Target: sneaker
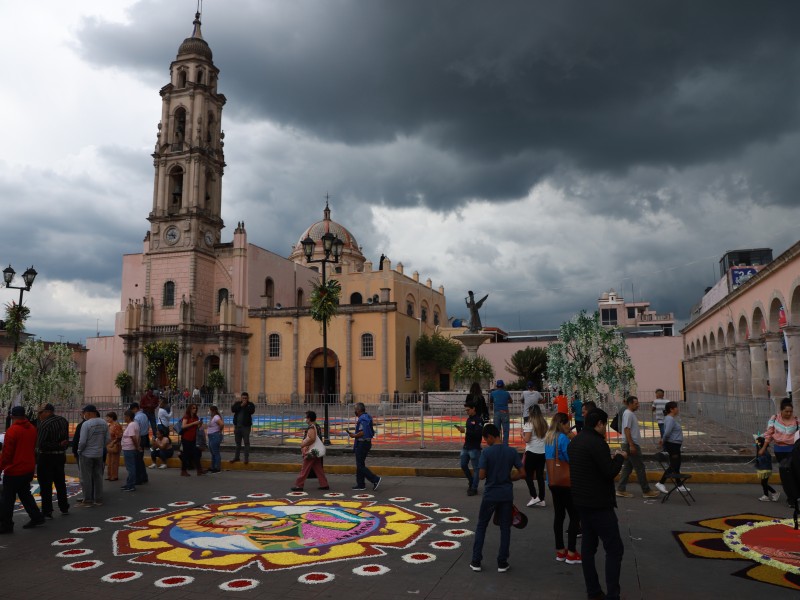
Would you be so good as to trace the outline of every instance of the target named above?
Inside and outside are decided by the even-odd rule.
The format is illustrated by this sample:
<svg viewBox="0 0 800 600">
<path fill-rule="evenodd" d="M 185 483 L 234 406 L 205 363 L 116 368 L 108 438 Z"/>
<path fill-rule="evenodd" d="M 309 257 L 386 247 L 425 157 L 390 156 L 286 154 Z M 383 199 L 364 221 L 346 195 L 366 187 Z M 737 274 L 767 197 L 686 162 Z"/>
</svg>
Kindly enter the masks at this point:
<svg viewBox="0 0 800 600">
<path fill-rule="evenodd" d="M 160 469 L 167 469 L 167 465 L 165 464 L 163 464 L 158 467 Z"/>
<path fill-rule="evenodd" d="M 86 508 L 93 507 L 94 505 L 94 501 L 90 501 L 84 500 L 83 502 L 78 505 L 78 506 L 82 508 Z"/>
<path fill-rule="evenodd" d="M 318 490 L 326 491 L 330 490 L 330 487 L 328 486 L 322 486 L 317 488 L 319 489 Z"/>
<path fill-rule="evenodd" d="M 666 494 L 669 492 L 664 484 L 659 482 L 655 484 L 655 487 L 662 493 Z"/>
<path fill-rule="evenodd" d="M 150 469 L 154 469 L 158 466 L 154 463 L 152 463 L 147 467 Z"/>
<path fill-rule="evenodd" d="M 121 488 L 121 491 L 126 492 L 131 492 L 135 491 L 135 487 L 130 487 L 126 486 Z"/>
<path fill-rule="evenodd" d="M 474 496 L 478 494 L 477 489 L 473 488 L 469 488 L 467 491 L 467 495 L 470 496 Z"/>
<path fill-rule="evenodd" d="M 572 553 L 567 552 L 565 564 L 574 565 L 582 564 L 582 557 L 578 552 Z"/>
<path fill-rule="evenodd" d="M 98 507 L 103 505 L 103 502 L 100 500 L 96 500 L 93 504 L 93 506 Z"/>
<path fill-rule="evenodd" d="M 373 484 L 373 491 L 377 490 L 379 486 L 382 481 L 382 477 L 379 477 L 377 481 Z"/>
<path fill-rule="evenodd" d="M 296 487 L 296 486 L 291 488 L 291 491 L 296 492 L 301 492 L 303 491 L 303 487 Z"/>
<path fill-rule="evenodd" d="M 648 491 L 642 493 L 643 498 L 654 498 L 659 497 L 659 492 L 654 490 L 648 490 Z"/>
<path fill-rule="evenodd" d="M 546 506 L 546 502 L 543 500 L 539 500 L 534 506 L 541 508 L 545 508 Z"/>
<path fill-rule="evenodd" d="M 539 503 L 539 499 L 535 497 L 531 497 L 531 498 L 526 505 L 528 507 L 534 506 L 535 505 Z"/>
<path fill-rule="evenodd" d="M 770 496 L 772 502 L 778 502 L 780 498 L 781 494 L 780 491 L 773 492 Z"/>
<path fill-rule="evenodd" d="M 771 500 L 771 498 L 767 495 L 763 495 L 757 499 L 759 500 L 757 501 L 766 502 L 770 502 Z"/>
<path fill-rule="evenodd" d="M 351 488 L 354 491 L 365 491 L 367 487 L 363 486 L 355 485 Z"/>
<path fill-rule="evenodd" d="M 506 562 L 502 562 L 504 563 L 498 563 L 498 567 L 497 570 L 499 573 L 503 573 L 508 571 L 510 567 L 510 565 Z"/>
<path fill-rule="evenodd" d="M 482 563 L 473 561 L 468 564 L 472 571 L 479 572 L 482 570 L 481 564 Z"/>
<path fill-rule="evenodd" d="M 565 550 L 563 551 L 557 551 L 556 554 L 556 560 L 560 562 L 564 562 L 567 558 L 567 551 Z"/>
<path fill-rule="evenodd" d="M 634 497 L 633 493 L 628 492 L 623 490 L 617 490 L 616 492 L 616 496 L 619 497 L 626 498 L 630 498 Z"/>
<path fill-rule="evenodd" d="M 690 492 L 690 488 L 689 488 L 685 486 L 678 486 L 677 488 L 680 492 L 685 493 L 686 493 Z"/>
</svg>

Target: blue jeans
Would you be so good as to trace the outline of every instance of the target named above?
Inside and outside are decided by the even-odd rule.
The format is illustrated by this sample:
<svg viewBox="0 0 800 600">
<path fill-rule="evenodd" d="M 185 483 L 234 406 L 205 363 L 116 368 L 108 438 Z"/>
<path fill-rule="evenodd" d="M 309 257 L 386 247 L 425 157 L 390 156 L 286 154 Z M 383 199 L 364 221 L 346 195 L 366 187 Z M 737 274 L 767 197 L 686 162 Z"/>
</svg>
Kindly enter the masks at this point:
<svg viewBox="0 0 800 600">
<path fill-rule="evenodd" d="M 462 448 L 460 455 L 460 465 L 469 483 L 469 488 L 477 490 L 479 485 L 479 460 L 481 452 L 481 448 L 471 449 Z M 470 473 L 469 464 L 470 460 L 472 462 L 472 466 L 474 473 Z"/>
<path fill-rule="evenodd" d="M 211 469 L 217 470 L 221 468 L 221 455 L 220 448 L 222 440 L 222 432 L 217 432 L 215 433 L 211 433 L 207 435 L 208 446 L 211 454 Z"/>
<path fill-rule="evenodd" d="M 131 488 L 135 488 L 137 476 L 136 468 L 137 462 L 137 456 L 139 453 L 135 450 L 124 450 L 123 455 L 125 467 L 127 471 L 126 487 Z"/>
<path fill-rule="evenodd" d="M 503 501 L 488 501 L 484 498 L 481 503 L 473 548 L 472 561 L 479 564 L 482 560 L 482 550 L 488 525 L 495 511 L 498 511 L 500 526 L 500 545 L 497 558 L 498 565 L 508 562 L 510 547 L 510 532 L 512 517 L 513 500 Z"/>
<path fill-rule="evenodd" d="M 356 462 L 356 482 L 358 487 L 365 487 L 365 479 L 374 484 L 380 479 L 366 467 L 366 459 L 371 447 L 371 441 L 357 441 L 354 446 L 354 450 Z"/>
<path fill-rule="evenodd" d="M 494 424 L 501 430 L 503 438 L 503 443 L 507 446 L 509 441 L 510 427 L 509 415 L 508 411 L 503 412 L 501 411 L 495 411 L 494 418 Z"/>
<path fill-rule="evenodd" d="M 603 509 L 595 509 L 579 507 L 580 518 L 583 536 L 581 549 L 582 561 L 582 568 L 588 597 L 599 596 L 602 591 L 595 563 L 595 557 L 600 540 L 602 540 L 606 555 L 605 564 L 606 596 L 607 600 L 620 600 L 620 574 L 624 548 L 620 535 L 617 517 L 613 508 Z"/>
</svg>

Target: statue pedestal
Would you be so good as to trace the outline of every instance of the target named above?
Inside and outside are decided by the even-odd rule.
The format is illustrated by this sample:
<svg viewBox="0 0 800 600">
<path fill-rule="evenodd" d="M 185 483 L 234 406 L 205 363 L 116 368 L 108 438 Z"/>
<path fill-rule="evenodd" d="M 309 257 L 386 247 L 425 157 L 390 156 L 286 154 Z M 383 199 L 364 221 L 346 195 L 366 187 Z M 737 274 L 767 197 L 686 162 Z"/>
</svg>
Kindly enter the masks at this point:
<svg viewBox="0 0 800 600">
<path fill-rule="evenodd" d="M 492 335 L 480 333 L 465 333 L 459 335 L 451 336 L 455 339 L 462 343 L 466 349 L 468 358 L 473 359 L 477 357 L 477 348 L 486 341 L 492 338 Z"/>
</svg>

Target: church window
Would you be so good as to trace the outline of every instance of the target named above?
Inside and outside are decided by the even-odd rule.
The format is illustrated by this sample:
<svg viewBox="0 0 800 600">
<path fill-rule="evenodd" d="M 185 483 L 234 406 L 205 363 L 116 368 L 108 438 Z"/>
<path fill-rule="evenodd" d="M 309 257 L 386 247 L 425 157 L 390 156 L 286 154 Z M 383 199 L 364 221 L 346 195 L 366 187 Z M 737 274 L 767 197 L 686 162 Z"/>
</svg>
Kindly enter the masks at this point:
<svg viewBox="0 0 800 600">
<path fill-rule="evenodd" d="M 202 70 L 198 70 L 196 80 L 197 84 L 203 84 L 204 76 L 204 71 Z"/>
<path fill-rule="evenodd" d="M 406 308 L 406 312 L 408 316 L 413 317 L 414 317 L 414 303 L 411 301 L 407 301 Z"/>
<path fill-rule="evenodd" d="M 423 302 L 421 306 L 420 313 L 420 318 L 422 322 L 427 323 L 428 313 L 428 308 L 427 304 Z"/>
<path fill-rule="evenodd" d="M 175 283 L 171 281 L 167 281 L 164 285 L 163 290 L 163 306 L 174 306 L 175 302 Z"/>
<path fill-rule="evenodd" d="M 187 79 L 187 74 L 185 70 L 181 70 L 178 75 L 178 87 L 180 88 L 184 88 L 186 87 Z"/>
<path fill-rule="evenodd" d="M 361 358 L 374 358 L 374 336 L 370 333 L 366 333 L 361 336 Z"/>
<path fill-rule="evenodd" d="M 213 137 L 215 122 L 214 114 L 209 111 L 207 119 L 207 124 L 206 143 L 211 144 L 213 140 Z"/>
<path fill-rule="evenodd" d="M 174 125 L 173 150 L 182 150 L 182 143 L 184 142 L 186 133 L 186 123 L 187 119 L 186 110 L 182 107 L 175 110 L 174 121 Z"/>
<path fill-rule="evenodd" d="M 297 296 L 296 305 L 301 308 L 304 304 L 304 291 L 302 288 L 298 288 L 297 292 Z"/>
<path fill-rule="evenodd" d="M 350 295 L 350 304 L 353 305 L 359 305 L 363 303 L 363 299 L 361 294 L 357 292 L 354 293 Z"/>
<path fill-rule="evenodd" d="M 440 316 L 439 312 L 435 308 L 433 318 L 433 322 L 434 326 L 438 326 L 440 323 Z"/>
<path fill-rule="evenodd" d="M 220 288 L 218 292 L 217 307 L 217 312 L 220 312 L 221 308 L 222 301 L 227 301 L 229 296 L 228 289 L 224 288 Z"/>
<path fill-rule="evenodd" d="M 270 277 L 265 278 L 265 293 L 264 291 L 265 301 L 264 306 L 270 308 L 274 307 L 274 280 Z"/>
<path fill-rule="evenodd" d="M 410 337 L 406 337 L 405 342 L 405 379 L 411 379 L 411 344 Z"/>
<path fill-rule="evenodd" d="M 268 346 L 269 358 L 280 358 L 281 354 L 281 344 L 280 335 L 276 333 L 269 334 L 268 342 Z"/>
<path fill-rule="evenodd" d="M 168 213 L 173 214 L 178 213 L 182 206 L 183 183 L 184 175 L 183 170 L 179 167 L 175 167 L 170 173 L 170 188 L 169 208 Z"/>
</svg>

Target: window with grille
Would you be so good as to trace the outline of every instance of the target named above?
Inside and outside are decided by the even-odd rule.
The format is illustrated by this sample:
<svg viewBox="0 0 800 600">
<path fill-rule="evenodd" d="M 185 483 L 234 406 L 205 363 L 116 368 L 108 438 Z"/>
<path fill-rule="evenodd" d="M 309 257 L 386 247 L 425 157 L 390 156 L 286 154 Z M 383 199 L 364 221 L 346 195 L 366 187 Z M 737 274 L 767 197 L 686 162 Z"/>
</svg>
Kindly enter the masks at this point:
<svg viewBox="0 0 800 600">
<path fill-rule="evenodd" d="M 373 335 L 369 333 L 366 333 L 361 336 L 361 358 L 374 358 L 374 339 Z"/>
<path fill-rule="evenodd" d="M 280 337 L 278 333 L 273 333 L 269 335 L 268 342 L 268 354 L 269 358 L 279 358 L 281 351 Z"/>
</svg>

